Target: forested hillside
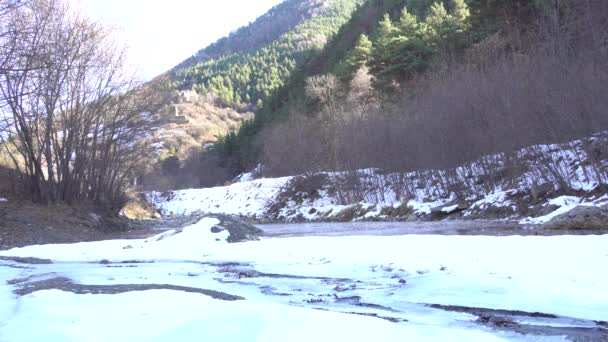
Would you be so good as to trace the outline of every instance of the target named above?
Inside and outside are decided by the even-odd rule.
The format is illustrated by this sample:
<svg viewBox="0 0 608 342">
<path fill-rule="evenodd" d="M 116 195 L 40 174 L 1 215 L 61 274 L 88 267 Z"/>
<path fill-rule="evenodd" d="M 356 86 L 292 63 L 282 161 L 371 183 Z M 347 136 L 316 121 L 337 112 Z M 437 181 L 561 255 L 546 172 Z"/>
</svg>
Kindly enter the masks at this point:
<svg viewBox="0 0 608 342">
<path fill-rule="evenodd" d="M 606 110 L 608 104 L 601 91 L 608 80 L 607 49 L 608 24 L 606 18 L 608 3 L 598 0 L 581 1 L 515 0 L 508 1 L 470 0 L 427 1 L 423 0 L 370 0 L 360 7 L 317 57 L 312 58 L 292 76 L 289 82 L 264 101 L 254 120 L 222 138 L 211 152 L 220 161 L 219 166 L 233 174 L 262 165 L 259 171 L 267 175 L 298 174 L 323 170 L 349 170 L 372 167 L 395 171 L 453 167 L 487 154 L 504 153 L 510 162 L 517 164 L 516 149 L 533 144 L 563 142 L 608 129 Z"/>
<path fill-rule="evenodd" d="M 172 86 L 181 89 L 195 90 L 198 94 L 213 94 L 220 105 L 238 107 L 257 104 L 258 108 L 262 107 L 262 102 L 283 85 L 297 67 L 315 55 L 349 18 L 355 6 L 363 0 L 288 0 L 272 9 L 266 14 L 248 26 L 240 29 L 228 37 L 223 39 L 200 51 L 196 55 L 177 66 L 171 73 Z"/>
</svg>

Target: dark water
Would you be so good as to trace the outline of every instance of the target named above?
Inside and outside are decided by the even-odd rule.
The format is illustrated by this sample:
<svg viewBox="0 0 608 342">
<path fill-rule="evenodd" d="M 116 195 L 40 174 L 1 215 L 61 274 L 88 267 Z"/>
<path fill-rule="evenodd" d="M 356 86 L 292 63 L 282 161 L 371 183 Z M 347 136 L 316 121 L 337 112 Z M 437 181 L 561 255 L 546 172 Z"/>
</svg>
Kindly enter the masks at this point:
<svg viewBox="0 0 608 342">
<path fill-rule="evenodd" d="M 608 234 L 608 230 L 604 231 L 564 230 L 547 230 L 538 225 L 521 225 L 516 222 L 510 221 L 475 220 L 476 221 L 453 220 L 449 221 L 417 222 L 357 222 L 335 223 L 312 223 L 290 224 L 274 224 L 256 225 L 265 232 L 265 236 L 270 237 L 317 236 L 344 236 L 365 235 L 388 236 L 415 234 L 450 235 L 472 235 L 501 236 L 522 235 L 526 236 L 535 235 L 571 235 Z"/>
</svg>

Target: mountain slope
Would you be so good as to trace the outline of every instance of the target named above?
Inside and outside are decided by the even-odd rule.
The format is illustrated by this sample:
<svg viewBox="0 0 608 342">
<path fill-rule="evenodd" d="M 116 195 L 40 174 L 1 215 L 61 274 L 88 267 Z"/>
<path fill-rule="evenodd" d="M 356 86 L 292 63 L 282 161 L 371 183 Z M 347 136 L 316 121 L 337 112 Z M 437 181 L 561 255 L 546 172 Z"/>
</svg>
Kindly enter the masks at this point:
<svg viewBox="0 0 608 342">
<path fill-rule="evenodd" d="M 294 71 L 301 65 L 317 54 L 348 19 L 357 6 L 363 0 L 288 0 L 274 8 L 255 22 L 201 51 L 172 70 L 170 74 L 171 86 L 181 90 L 194 90 L 201 94 L 212 94 L 217 104 L 241 109 L 253 105 L 261 106 L 261 102 L 282 86 Z"/>
<path fill-rule="evenodd" d="M 313 17 L 320 9 L 323 5 L 323 1 L 312 1 L 290 0 L 281 3 L 271 9 L 252 23 L 242 27 L 231 33 L 228 37 L 224 37 L 204 48 L 172 69 L 174 71 L 178 71 L 192 66 L 196 64 L 219 58 L 230 54 L 251 52 L 270 44 L 276 40 L 282 35 L 296 27 L 300 23 Z"/>
<path fill-rule="evenodd" d="M 238 129 L 243 122 L 253 119 L 254 115 L 272 95 L 286 83 L 298 69 L 316 56 L 348 20 L 356 8 L 365 0 L 285 0 L 255 21 L 201 50 L 169 71 L 150 82 L 148 86 L 154 88 L 160 99 L 158 108 L 154 111 L 161 123 L 150 141 L 157 149 L 156 161 L 166 161 L 169 157 L 183 161 L 200 153 L 202 146 L 229 132 Z M 163 172 L 159 162 L 152 172 L 157 175 Z M 178 175 L 166 175 L 161 177 L 186 178 Z M 203 166 L 195 166 L 190 169 L 201 170 Z M 159 181 L 155 180 L 146 182 L 151 184 Z"/>
</svg>

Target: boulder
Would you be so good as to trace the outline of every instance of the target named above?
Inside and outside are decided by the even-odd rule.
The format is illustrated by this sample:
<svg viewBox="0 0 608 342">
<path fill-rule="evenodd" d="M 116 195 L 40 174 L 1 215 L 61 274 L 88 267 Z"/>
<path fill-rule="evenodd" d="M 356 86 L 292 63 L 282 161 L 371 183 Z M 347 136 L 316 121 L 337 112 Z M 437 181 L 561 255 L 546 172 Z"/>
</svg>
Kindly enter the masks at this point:
<svg viewBox="0 0 608 342">
<path fill-rule="evenodd" d="M 555 190 L 555 186 L 553 184 L 549 183 L 543 183 L 541 184 L 532 186 L 530 190 L 530 194 L 532 198 L 536 200 L 544 197 Z"/>
<path fill-rule="evenodd" d="M 332 221 L 339 222 L 351 222 L 356 218 L 364 216 L 368 211 L 362 204 L 359 203 L 346 207 L 331 217 Z"/>
<path fill-rule="evenodd" d="M 254 226 L 243 222 L 230 215 L 218 214 L 208 214 L 203 217 L 210 217 L 221 221 L 210 229 L 212 233 L 218 233 L 227 230 L 230 234 L 226 242 L 233 243 L 248 241 L 257 241 L 263 233 L 264 231 Z"/>
<path fill-rule="evenodd" d="M 608 208 L 604 207 L 586 206 L 578 206 L 573 209 L 565 213 L 555 217 L 543 225 L 544 229 L 567 230 L 608 230 Z"/>
<path fill-rule="evenodd" d="M 386 216 L 388 216 L 396 218 L 402 218 L 407 216 L 413 213 L 413 209 L 412 208 L 408 206 L 408 202 L 406 201 L 402 202 L 399 206 L 393 207 L 394 206 L 385 207 L 381 209 L 381 215 Z"/>
</svg>

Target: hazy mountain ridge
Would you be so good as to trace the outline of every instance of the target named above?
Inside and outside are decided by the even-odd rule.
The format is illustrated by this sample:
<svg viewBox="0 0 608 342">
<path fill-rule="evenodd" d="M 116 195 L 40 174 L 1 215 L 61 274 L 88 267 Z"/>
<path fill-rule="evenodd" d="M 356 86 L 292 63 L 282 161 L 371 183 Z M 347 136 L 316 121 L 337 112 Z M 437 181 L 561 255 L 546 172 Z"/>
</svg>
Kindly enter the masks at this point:
<svg viewBox="0 0 608 342">
<path fill-rule="evenodd" d="M 255 106 L 259 109 L 264 101 L 285 84 L 294 72 L 309 59 L 314 57 L 350 18 L 357 5 L 364 2 L 360 0 L 333 0 L 315 1 L 290 0 L 274 8 L 255 22 L 199 52 L 193 57 L 174 68 L 169 75 L 168 88 L 184 90 L 194 90 L 200 94 L 210 94 L 214 96 L 214 102 L 221 106 L 238 108 Z"/>
</svg>

